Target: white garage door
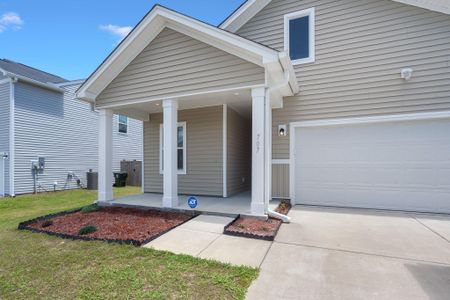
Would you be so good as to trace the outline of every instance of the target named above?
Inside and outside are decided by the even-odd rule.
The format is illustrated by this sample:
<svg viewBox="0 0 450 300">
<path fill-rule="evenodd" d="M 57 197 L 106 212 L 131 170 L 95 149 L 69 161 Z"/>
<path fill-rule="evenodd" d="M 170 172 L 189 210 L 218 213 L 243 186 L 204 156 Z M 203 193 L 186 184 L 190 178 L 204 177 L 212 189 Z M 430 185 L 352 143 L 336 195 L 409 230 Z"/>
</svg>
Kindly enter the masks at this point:
<svg viewBox="0 0 450 300">
<path fill-rule="evenodd" d="M 429 120 L 425 121 L 405 121 L 331 126 L 299 127 L 295 129 L 295 140 L 294 199 L 297 204 L 372 208 L 430 212 L 450 213 L 450 120 Z"/>
</svg>

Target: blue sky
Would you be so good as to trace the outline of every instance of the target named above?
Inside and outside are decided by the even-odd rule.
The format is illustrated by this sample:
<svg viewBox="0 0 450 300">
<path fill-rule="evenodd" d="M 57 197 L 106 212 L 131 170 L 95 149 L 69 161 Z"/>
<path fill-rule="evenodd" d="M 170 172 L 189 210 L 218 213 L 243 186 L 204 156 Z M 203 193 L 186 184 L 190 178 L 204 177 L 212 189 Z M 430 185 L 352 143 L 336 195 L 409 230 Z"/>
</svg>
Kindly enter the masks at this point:
<svg viewBox="0 0 450 300">
<path fill-rule="evenodd" d="M 145 0 L 0 0 L 0 58 L 6 58 L 29 65 L 71 80 L 85 78 L 92 72 L 115 47 L 129 28 L 135 26 L 154 4 L 158 3 L 211 24 L 216 25 L 222 21 L 241 4 L 244 0 L 161 0 L 157 1 Z"/>
</svg>

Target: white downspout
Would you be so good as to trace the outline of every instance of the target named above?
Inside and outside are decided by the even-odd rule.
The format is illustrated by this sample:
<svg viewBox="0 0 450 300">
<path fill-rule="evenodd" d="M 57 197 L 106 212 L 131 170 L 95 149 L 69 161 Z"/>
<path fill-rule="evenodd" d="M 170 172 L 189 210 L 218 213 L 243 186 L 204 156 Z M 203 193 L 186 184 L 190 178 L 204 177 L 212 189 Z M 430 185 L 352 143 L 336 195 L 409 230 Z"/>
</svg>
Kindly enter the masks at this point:
<svg viewBox="0 0 450 300">
<path fill-rule="evenodd" d="M 281 214 L 270 209 L 269 208 L 269 202 L 272 196 L 268 193 L 265 198 L 265 203 L 266 211 L 267 215 L 274 218 L 279 219 L 286 223 L 291 223 L 291 218 L 286 215 Z M 270 147 L 268 156 L 269 162 L 269 168 L 272 168 L 272 148 L 271 150 L 272 144 L 272 124 L 271 111 L 270 112 L 270 121 L 267 127 L 266 134 L 266 141 L 270 141 L 266 149 Z M 286 70 L 284 72 L 284 81 L 279 84 L 268 89 L 268 96 L 270 100 L 271 93 L 289 84 L 290 80 L 290 72 Z M 268 109 L 272 110 L 270 101 L 266 104 L 270 107 Z M 269 112 L 266 112 L 266 118 L 269 118 Z M 271 170 L 266 170 L 266 172 L 270 172 L 271 175 Z M 271 187 L 267 189 L 271 192 Z M 270 179 L 270 185 L 272 183 Z M 269 184 L 267 181 L 266 184 Z"/>
</svg>

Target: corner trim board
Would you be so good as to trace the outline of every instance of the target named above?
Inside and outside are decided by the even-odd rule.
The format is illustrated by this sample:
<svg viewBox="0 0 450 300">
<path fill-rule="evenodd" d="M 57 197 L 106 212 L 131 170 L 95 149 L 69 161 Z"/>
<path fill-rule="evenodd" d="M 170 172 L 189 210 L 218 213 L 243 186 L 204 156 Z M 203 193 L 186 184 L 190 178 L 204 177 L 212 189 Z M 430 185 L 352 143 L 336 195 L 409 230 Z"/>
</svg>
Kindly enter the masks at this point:
<svg viewBox="0 0 450 300">
<path fill-rule="evenodd" d="M 223 104 L 223 156 L 223 197 L 226 198 L 228 197 L 227 176 L 227 154 L 228 156 L 227 149 L 228 144 L 227 146 L 228 123 L 227 116 L 228 116 L 227 112 L 228 108 L 227 104 Z"/>
<path fill-rule="evenodd" d="M 15 84 L 16 80 L 10 79 L 10 132 L 10 137 L 9 141 L 10 145 L 9 162 L 9 173 L 10 171 L 9 182 L 10 185 L 8 194 L 13 197 L 15 196 Z"/>
</svg>

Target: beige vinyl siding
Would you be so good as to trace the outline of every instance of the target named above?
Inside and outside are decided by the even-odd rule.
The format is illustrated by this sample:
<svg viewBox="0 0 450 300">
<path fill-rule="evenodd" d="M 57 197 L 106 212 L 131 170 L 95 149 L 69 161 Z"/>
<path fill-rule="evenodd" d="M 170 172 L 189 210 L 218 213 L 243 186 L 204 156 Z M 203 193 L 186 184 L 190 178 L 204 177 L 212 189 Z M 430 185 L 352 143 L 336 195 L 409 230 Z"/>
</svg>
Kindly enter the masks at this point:
<svg viewBox="0 0 450 300">
<path fill-rule="evenodd" d="M 274 0 L 239 30 L 237 34 L 283 51 L 284 29 L 284 14 L 315 7 L 316 19 L 316 63 L 304 64 L 295 66 L 300 92 L 296 97 L 285 98 L 283 109 L 273 110 L 273 121 L 274 125 L 298 121 L 318 119 L 358 117 L 365 116 L 450 110 L 450 16 L 387 0 Z M 274 159 L 289 159 L 289 138 L 279 138 L 274 131 L 273 148 Z M 408 83 L 399 77 L 401 68 L 411 67 L 414 71 L 413 77 Z"/>
<path fill-rule="evenodd" d="M 229 107 L 227 109 L 227 187 L 228 197 L 238 193 L 250 190 L 251 176 L 251 120 L 246 119 Z"/>
<path fill-rule="evenodd" d="M 97 100 L 98 105 L 106 104 L 120 101 L 124 101 L 161 99 L 181 95 L 202 93 L 210 91 L 249 86 L 265 83 L 265 76 L 264 69 L 221 50 L 170 29 L 166 28 L 117 76 L 99 96 Z"/>
<path fill-rule="evenodd" d="M 187 174 L 178 176 L 178 194 L 222 196 L 223 194 L 223 123 L 223 106 L 214 106 L 205 108 L 185 110 L 178 111 L 178 122 L 186 122 Z M 160 126 L 163 120 L 162 114 L 152 114 L 149 121 L 144 123 L 144 160 L 145 192 L 154 193 L 162 193 L 163 189 L 163 177 L 160 173 Z"/>
<path fill-rule="evenodd" d="M 290 197 L 289 192 L 289 164 L 273 164 L 272 167 L 272 178 L 273 176 L 272 185 L 272 194 L 273 198 L 284 199 L 286 199 Z"/>
</svg>

